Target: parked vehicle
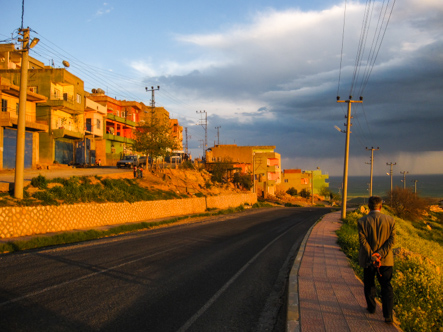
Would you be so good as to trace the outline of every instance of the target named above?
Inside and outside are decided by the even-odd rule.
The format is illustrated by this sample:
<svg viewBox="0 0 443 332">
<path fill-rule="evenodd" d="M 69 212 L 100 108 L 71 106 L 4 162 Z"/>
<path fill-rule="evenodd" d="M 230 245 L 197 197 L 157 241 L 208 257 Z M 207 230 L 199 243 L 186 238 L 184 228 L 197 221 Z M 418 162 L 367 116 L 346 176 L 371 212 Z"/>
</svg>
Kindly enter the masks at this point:
<svg viewBox="0 0 443 332">
<path fill-rule="evenodd" d="M 135 166 L 139 166 L 139 157 L 136 155 L 127 155 L 117 162 L 117 168 L 128 167 L 126 168 L 131 168 Z M 146 164 L 146 159 L 145 162 Z"/>
</svg>

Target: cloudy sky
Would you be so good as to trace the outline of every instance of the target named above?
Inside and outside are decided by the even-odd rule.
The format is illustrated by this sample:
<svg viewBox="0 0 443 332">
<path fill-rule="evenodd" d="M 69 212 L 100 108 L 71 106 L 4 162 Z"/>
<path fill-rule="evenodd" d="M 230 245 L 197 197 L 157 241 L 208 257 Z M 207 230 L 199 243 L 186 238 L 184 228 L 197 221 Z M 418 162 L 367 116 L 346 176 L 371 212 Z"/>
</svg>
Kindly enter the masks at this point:
<svg viewBox="0 0 443 332">
<path fill-rule="evenodd" d="M 194 158 L 202 154 L 204 134 L 199 111 L 206 110 L 208 119 L 208 148 L 216 143 L 218 126 L 221 144 L 254 145 L 273 145 L 282 156 L 283 168 L 321 169 L 331 175 L 342 175 L 346 135 L 334 128 L 344 129 L 347 104 L 335 102 L 338 94 L 342 100 L 363 98 L 363 105 L 353 104 L 349 175 L 369 175 L 370 152 L 365 148 L 380 147 L 374 154 L 374 172 L 381 175 L 390 170 L 386 162 L 397 162 L 394 172 L 407 171 L 411 174 L 443 173 L 443 0 L 366 1 L 297 0 L 151 1 L 111 1 L 79 0 L 75 1 L 25 0 L 24 24 L 33 30 L 31 36 L 42 39 L 30 54 L 45 63 L 60 67 L 63 59 L 71 63 L 70 71 L 84 80 L 86 89 L 102 88 L 112 97 L 149 103 L 152 95 L 144 90 L 146 86 L 161 86 L 155 95 L 156 106 L 163 106 L 188 129 L 189 145 Z M 9 13 L 0 22 L 0 40 L 7 42 L 16 37 L 22 18 L 22 0 L 0 0 Z"/>
</svg>

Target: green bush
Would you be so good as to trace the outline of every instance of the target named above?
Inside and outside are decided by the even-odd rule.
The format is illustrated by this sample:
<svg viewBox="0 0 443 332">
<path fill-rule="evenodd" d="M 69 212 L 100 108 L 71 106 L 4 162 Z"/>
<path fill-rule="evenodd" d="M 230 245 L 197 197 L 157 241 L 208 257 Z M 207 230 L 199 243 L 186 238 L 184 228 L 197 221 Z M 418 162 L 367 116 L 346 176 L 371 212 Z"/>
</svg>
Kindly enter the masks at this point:
<svg viewBox="0 0 443 332">
<path fill-rule="evenodd" d="M 38 175 L 38 176 L 31 179 L 31 185 L 36 188 L 42 189 L 46 189 L 47 187 L 48 182 L 44 176 L 40 175 Z"/>
</svg>

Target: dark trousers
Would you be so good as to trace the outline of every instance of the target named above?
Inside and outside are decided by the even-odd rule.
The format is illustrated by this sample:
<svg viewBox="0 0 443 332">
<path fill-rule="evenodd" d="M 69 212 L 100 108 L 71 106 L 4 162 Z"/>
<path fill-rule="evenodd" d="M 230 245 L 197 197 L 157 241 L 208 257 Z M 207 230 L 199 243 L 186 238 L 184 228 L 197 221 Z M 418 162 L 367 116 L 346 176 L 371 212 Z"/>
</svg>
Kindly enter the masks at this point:
<svg viewBox="0 0 443 332">
<path fill-rule="evenodd" d="M 375 280 L 375 276 L 376 274 L 381 287 L 381 292 L 383 315 L 385 318 L 392 317 L 393 303 L 393 289 L 391 285 L 392 273 L 393 269 L 392 266 L 382 266 L 379 268 L 381 275 L 381 277 L 375 267 L 371 266 L 364 269 L 364 292 L 367 304 L 368 310 L 371 311 L 375 311 L 376 306 L 375 297 L 376 293 Z"/>
</svg>

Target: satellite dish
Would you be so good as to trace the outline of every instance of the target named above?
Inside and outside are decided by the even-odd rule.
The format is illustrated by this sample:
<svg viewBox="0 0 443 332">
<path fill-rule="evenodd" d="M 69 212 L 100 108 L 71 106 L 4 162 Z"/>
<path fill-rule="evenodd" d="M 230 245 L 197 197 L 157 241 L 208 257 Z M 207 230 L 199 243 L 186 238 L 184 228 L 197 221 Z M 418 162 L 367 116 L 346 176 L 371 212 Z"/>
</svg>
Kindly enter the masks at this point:
<svg viewBox="0 0 443 332">
<path fill-rule="evenodd" d="M 63 59 L 62 63 L 66 68 L 69 67 L 70 67 L 70 65 L 68 61 L 64 60 Z"/>
</svg>

